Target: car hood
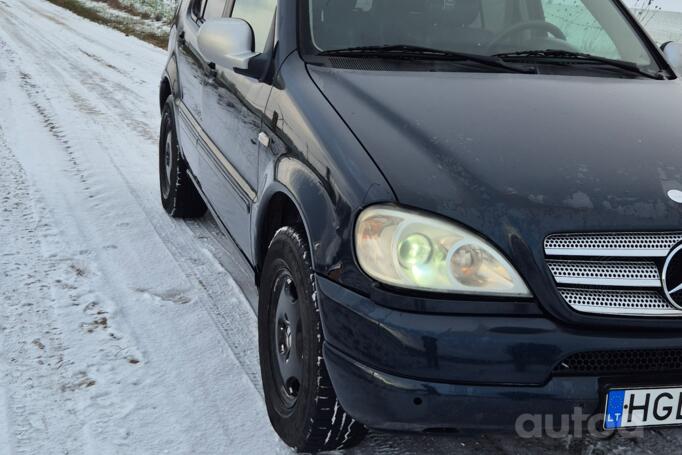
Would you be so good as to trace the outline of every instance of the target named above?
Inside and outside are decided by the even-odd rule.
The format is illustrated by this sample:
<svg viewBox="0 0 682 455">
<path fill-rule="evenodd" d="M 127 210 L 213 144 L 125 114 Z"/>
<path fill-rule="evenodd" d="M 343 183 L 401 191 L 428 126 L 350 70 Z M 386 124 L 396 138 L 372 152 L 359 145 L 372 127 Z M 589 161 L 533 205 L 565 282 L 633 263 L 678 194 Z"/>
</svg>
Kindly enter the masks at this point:
<svg viewBox="0 0 682 455">
<path fill-rule="evenodd" d="M 682 230 L 682 206 L 668 198 L 667 191 L 682 188 L 682 83 L 675 81 L 505 74 L 363 71 L 309 66 L 311 77 L 367 150 L 392 187 L 400 203 L 439 213 L 485 234 L 512 256 L 515 249 L 539 249 L 546 234 L 565 232 Z"/>
</svg>

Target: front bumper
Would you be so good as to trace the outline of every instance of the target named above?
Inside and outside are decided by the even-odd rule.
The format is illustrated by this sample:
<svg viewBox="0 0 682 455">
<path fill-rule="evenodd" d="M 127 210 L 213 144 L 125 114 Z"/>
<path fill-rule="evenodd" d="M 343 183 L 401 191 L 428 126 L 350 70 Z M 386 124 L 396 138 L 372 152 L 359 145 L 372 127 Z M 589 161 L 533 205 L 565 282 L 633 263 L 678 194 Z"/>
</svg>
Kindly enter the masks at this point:
<svg viewBox="0 0 682 455">
<path fill-rule="evenodd" d="M 615 378 L 615 385 L 629 386 L 622 378 L 579 376 L 564 377 L 554 373 L 556 366 L 572 354 L 591 351 L 673 349 L 682 347 L 682 335 L 676 333 L 600 330 L 595 328 L 581 329 L 562 325 L 544 316 L 501 317 L 492 315 L 451 315 L 404 312 L 384 307 L 325 278 L 318 277 L 318 294 L 325 337 L 325 361 L 341 404 L 355 418 L 372 428 L 392 430 L 417 430 L 455 428 L 488 429 L 513 428 L 519 415 L 572 415 L 576 407 L 586 414 L 599 413 L 606 383 Z M 652 386 L 658 377 L 644 378 Z"/>
<path fill-rule="evenodd" d="M 326 343 L 324 351 L 324 358 L 339 400 L 346 411 L 356 419 L 371 428 L 395 431 L 418 431 L 452 429 L 473 429 L 477 430 L 496 429 L 514 429 L 520 416 L 527 414 L 542 416 L 574 415 L 575 408 L 579 408 L 587 415 L 598 413 L 600 402 L 597 392 L 599 386 L 596 378 L 559 378 L 551 380 L 545 385 L 536 387 L 471 385 L 438 383 L 400 377 L 378 371 L 352 360 Z"/>
</svg>

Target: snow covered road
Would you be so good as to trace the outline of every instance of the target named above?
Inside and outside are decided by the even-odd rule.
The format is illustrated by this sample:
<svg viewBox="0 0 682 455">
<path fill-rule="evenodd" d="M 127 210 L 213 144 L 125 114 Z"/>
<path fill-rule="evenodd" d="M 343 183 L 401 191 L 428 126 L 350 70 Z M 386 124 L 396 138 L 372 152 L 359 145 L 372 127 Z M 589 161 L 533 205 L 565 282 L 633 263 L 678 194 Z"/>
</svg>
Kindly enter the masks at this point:
<svg viewBox="0 0 682 455">
<path fill-rule="evenodd" d="M 156 147 L 158 125 L 157 86 L 165 58 L 164 52 L 140 41 L 82 19 L 43 0 L 0 0 L 0 454 L 268 454 L 289 453 L 270 428 L 262 398 L 257 353 L 255 304 L 256 294 L 248 268 L 230 241 L 221 234 L 210 216 L 198 221 L 178 221 L 167 218 L 158 201 Z M 596 450 L 662 450 L 668 444 L 677 448 L 682 440 L 680 432 L 650 432 L 644 441 L 522 440 L 506 436 L 416 436 L 373 434 L 355 454 L 543 453 L 549 450 L 592 453 Z"/>
<path fill-rule="evenodd" d="M 271 453 L 285 450 L 265 423 L 255 348 L 255 315 L 240 288 L 220 264 L 233 262 L 210 221 L 192 224 L 170 221 L 158 207 L 155 153 L 158 119 L 155 92 L 165 55 L 157 49 L 81 20 L 44 2 L 0 3 L 0 34 L 1 88 L 0 139 L 2 222 L 0 226 L 1 316 L 2 366 L 10 444 L 17 453 L 187 453 L 222 453 L 228 446 Z"/>
</svg>

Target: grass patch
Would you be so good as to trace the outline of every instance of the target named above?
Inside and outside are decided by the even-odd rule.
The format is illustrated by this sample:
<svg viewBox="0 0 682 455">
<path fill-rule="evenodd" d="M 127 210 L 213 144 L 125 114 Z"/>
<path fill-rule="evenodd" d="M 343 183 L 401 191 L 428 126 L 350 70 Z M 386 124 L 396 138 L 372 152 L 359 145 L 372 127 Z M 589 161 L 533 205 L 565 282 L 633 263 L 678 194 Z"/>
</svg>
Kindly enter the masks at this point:
<svg viewBox="0 0 682 455">
<path fill-rule="evenodd" d="M 116 0 L 108 0 L 104 2 L 113 8 L 121 10 L 139 19 L 139 22 L 133 19 L 129 20 L 115 16 L 107 17 L 100 12 L 82 3 L 78 0 L 47 0 L 52 3 L 69 10 L 91 21 L 116 29 L 128 35 L 134 36 L 151 44 L 164 49 L 167 47 L 168 39 L 168 33 L 166 32 L 159 34 L 140 29 L 139 25 L 146 19 L 156 19 L 148 14 L 142 14 Z"/>
<path fill-rule="evenodd" d="M 124 3 L 119 0 L 94 0 L 103 3 L 105 3 L 112 8 L 118 10 L 123 11 L 131 15 L 139 17 L 143 19 L 149 20 L 162 21 L 164 16 L 160 13 L 152 14 L 148 12 L 139 11 L 131 5 Z"/>
</svg>

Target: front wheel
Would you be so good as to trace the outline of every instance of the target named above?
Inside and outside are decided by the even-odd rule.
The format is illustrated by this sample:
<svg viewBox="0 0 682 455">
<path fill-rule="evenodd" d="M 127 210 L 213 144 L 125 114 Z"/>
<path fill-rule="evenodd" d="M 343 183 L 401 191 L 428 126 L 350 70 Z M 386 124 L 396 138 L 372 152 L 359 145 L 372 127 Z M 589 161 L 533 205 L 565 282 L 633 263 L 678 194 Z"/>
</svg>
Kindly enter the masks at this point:
<svg viewBox="0 0 682 455">
<path fill-rule="evenodd" d="M 259 303 L 259 346 L 261 370 L 268 414 L 274 429 L 287 444 L 301 452 L 315 452 L 341 449 L 354 446 L 363 439 L 367 431 L 365 427 L 346 414 L 337 399 L 322 356 L 323 337 L 319 309 L 316 298 L 314 276 L 309 257 L 307 244 L 299 229 L 287 227 L 277 232 L 267 253 L 262 276 Z"/>
</svg>

